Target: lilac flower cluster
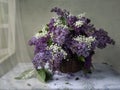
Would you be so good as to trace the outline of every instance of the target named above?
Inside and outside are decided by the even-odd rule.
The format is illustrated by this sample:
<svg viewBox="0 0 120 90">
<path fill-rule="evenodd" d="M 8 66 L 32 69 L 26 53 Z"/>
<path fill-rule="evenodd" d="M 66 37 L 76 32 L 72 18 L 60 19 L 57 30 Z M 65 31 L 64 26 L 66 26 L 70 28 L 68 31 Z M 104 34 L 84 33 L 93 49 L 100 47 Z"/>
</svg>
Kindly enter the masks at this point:
<svg viewBox="0 0 120 90">
<path fill-rule="evenodd" d="M 78 16 L 74 16 L 70 14 L 67 10 L 63 10 L 59 8 L 56 7 L 52 9 L 51 12 L 54 12 L 59 16 L 55 18 L 52 18 L 48 24 L 42 30 L 42 32 L 40 31 L 34 36 L 29 41 L 29 45 L 34 45 L 35 50 L 34 48 L 35 57 L 33 59 L 33 65 L 34 63 L 36 70 L 39 67 L 46 68 L 44 67 L 46 63 L 49 63 L 50 68 L 53 70 L 58 70 L 60 66 L 60 64 L 62 60 L 66 60 L 70 58 L 74 58 L 79 57 L 81 56 L 85 58 L 84 68 L 85 67 L 90 68 L 91 64 L 91 58 L 96 48 L 96 47 L 101 49 L 106 47 L 109 44 L 115 44 L 115 41 L 109 37 L 107 32 L 102 29 L 97 30 L 91 22 L 90 19 L 86 18 L 83 14 L 81 14 Z"/>
<path fill-rule="evenodd" d="M 97 38 L 96 39 L 98 42 L 98 46 L 97 47 L 101 49 L 105 48 L 107 45 L 108 44 L 113 44 L 114 46 L 115 42 L 115 41 L 109 37 L 107 32 L 102 29 L 98 29 L 100 30 L 95 31 L 93 35 L 93 36 Z"/>
<path fill-rule="evenodd" d="M 70 14 L 69 13 L 68 11 L 64 9 L 65 10 L 62 10 L 59 8 L 56 7 L 52 9 L 51 12 L 56 12 L 58 16 L 65 17 L 66 17 Z"/>
<path fill-rule="evenodd" d="M 87 45 L 88 44 L 86 44 L 83 42 L 81 42 L 81 43 L 75 40 L 71 40 L 71 42 L 67 45 L 72 52 L 73 54 L 77 54 L 78 56 L 82 56 L 87 57 L 89 54 L 89 49 Z"/>
<path fill-rule="evenodd" d="M 29 41 L 29 45 L 35 45 L 34 52 L 34 54 L 36 54 L 40 52 L 41 50 L 41 52 L 46 50 L 47 45 L 48 37 L 42 37 L 37 39 L 36 37 L 32 37 L 31 41 L 30 39 Z"/>
<path fill-rule="evenodd" d="M 56 27 L 56 29 L 52 32 L 53 34 L 53 42 L 59 44 L 57 45 L 61 45 L 61 47 L 64 43 L 66 38 L 69 33 L 69 32 L 68 28 L 66 28 L 59 26 L 60 27 Z"/>
<path fill-rule="evenodd" d="M 32 61 L 35 66 L 36 70 L 39 66 L 40 67 L 44 68 L 45 63 L 48 63 L 46 62 L 52 59 L 52 52 L 51 54 L 50 50 L 47 50 L 43 51 L 41 53 L 41 51 L 35 55 L 36 56 L 32 59 L 34 60 Z"/>
</svg>

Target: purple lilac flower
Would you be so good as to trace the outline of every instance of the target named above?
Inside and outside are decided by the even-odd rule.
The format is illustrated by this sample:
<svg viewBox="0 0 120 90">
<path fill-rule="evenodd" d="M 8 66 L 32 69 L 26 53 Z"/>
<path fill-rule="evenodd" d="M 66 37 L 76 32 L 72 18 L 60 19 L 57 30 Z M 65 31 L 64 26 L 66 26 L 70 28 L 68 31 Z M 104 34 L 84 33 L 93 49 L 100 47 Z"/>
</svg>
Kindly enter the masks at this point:
<svg viewBox="0 0 120 90">
<path fill-rule="evenodd" d="M 89 56 L 89 50 L 88 46 L 84 43 L 79 43 L 81 44 L 78 44 L 76 52 L 78 56 L 82 56 L 86 57 Z"/>
<path fill-rule="evenodd" d="M 79 19 L 75 16 L 70 15 L 70 16 L 67 17 L 67 22 L 68 26 L 73 28 L 74 27 L 74 23 Z"/>
<path fill-rule="evenodd" d="M 91 50 L 94 51 L 98 45 L 98 41 L 96 40 L 92 42 L 91 45 Z"/>
<path fill-rule="evenodd" d="M 89 26 L 90 27 L 91 27 L 89 23 L 90 23 L 90 19 L 83 17 L 79 18 L 75 16 L 69 15 L 67 18 L 67 23 L 70 28 L 73 28 L 71 29 L 75 31 L 74 34 L 74 35 L 78 36 L 79 35 L 86 35 L 85 32 L 85 31 L 89 29 L 90 30 Z M 83 22 L 83 25 L 82 25 L 78 27 L 76 24 L 76 22 Z"/>
<path fill-rule="evenodd" d="M 81 43 L 77 42 L 78 41 L 73 40 L 70 45 L 70 48 L 74 55 L 75 52 L 78 56 L 84 56 L 85 57 L 89 56 L 89 49 L 87 45 L 88 44 L 83 43 L 85 42 Z"/>
<path fill-rule="evenodd" d="M 35 54 L 41 52 L 39 51 L 43 51 L 46 50 L 48 38 L 46 37 L 42 37 L 36 40 L 38 41 L 36 42 L 34 52 Z"/>
<path fill-rule="evenodd" d="M 101 49 L 105 48 L 107 45 L 108 44 L 113 44 L 114 45 L 115 44 L 114 40 L 109 37 L 107 32 L 102 29 L 98 29 L 100 30 L 95 31 L 93 35 L 94 37 L 95 35 L 97 42 L 98 40 L 98 46 L 97 47 Z"/>
<path fill-rule="evenodd" d="M 89 24 L 91 21 L 91 20 L 85 17 L 82 17 L 78 19 L 85 22 L 85 24 Z"/>
<path fill-rule="evenodd" d="M 54 69 L 58 70 L 61 62 L 64 58 L 64 56 L 62 52 L 56 52 L 53 57 L 54 63 Z"/>
<path fill-rule="evenodd" d="M 32 37 L 31 41 L 30 39 L 28 43 L 30 44 L 28 45 L 34 45 L 34 54 L 36 54 L 40 52 L 41 51 L 42 51 L 46 50 L 47 44 L 47 42 L 49 39 L 50 38 L 49 35 L 48 36 L 39 38 L 38 39 L 34 37 Z"/>
<path fill-rule="evenodd" d="M 28 44 L 31 46 L 36 44 L 37 40 L 35 37 L 33 37 L 29 40 Z"/>
<path fill-rule="evenodd" d="M 91 54 L 89 56 L 85 58 L 84 68 L 89 70 L 92 65 L 92 59 L 93 53 L 89 53 Z"/>
<path fill-rule="evenodd" d="M 46 50 L 41 52 L 40 52 L 36 54 L 32 62 L 33 62 L 34 65 L 37 69 L 39 66 L 44 67 L 44 64 L 48 61 L 52 59 L 52 54 L 50 50 Z"/>
<path fill-rule="evenodd" d="M 55 12 L 58 16 L 63 17 L 67 17 L 69 14 L 70 13 L 66 10 L 65 9 L 63 10 L 57 7 L 54 7 L 51 11 L 51 12 Z"/>
<path fill-rule="evenodd" d="M 55 27 L 54 26 L 55 20 L 56 19 L 52 18 L 49 23 L 48 25 L 49 29 L 49 33 L 50 32 L 54 31 Z"/>
<path fill-rule="evenodd" d="M 61 47 L 64 43 L 66 38 L 69 33 L 69 30 L 66 28 L 64 28 L 60 26 L 59 27 L 55 27 L 57 28 L 53 31 L 53 41 L 59 45 L 61 45 Z"/>
<path fill-rule="evenodd" d="M 83 35 L 88 36 L 86 37 L 92 36 L 96 29 L 95 30 L 94 25 L 90 24 L 84 24 L 81 28 L 81 30 L 83 34 Z"/>
</svg>

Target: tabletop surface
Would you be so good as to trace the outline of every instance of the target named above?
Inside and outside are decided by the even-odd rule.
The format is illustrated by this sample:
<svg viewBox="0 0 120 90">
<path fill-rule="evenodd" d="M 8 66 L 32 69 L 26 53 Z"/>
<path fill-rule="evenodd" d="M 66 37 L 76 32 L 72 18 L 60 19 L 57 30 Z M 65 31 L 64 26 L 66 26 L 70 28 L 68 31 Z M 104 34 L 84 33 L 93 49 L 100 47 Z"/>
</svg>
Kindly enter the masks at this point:
<svg viewBox="0 0 120 90">
<path fill-rule="evenodd" d="M 93 70 L 92 74 L 88 74 L 87 76 L 84 75 L 82 71 L 80 71 L 76 73 L 72 74 L 68 74 L 58 73 L 53 76 L 53 80 L 50 81 L 46 83 L 42 83 L 36 78 L 32 78 L 25 80 L 19 80 L 13 79 L 21 73 L 28 69 L 33 68 L 32 64 L 30 63 L 20 63 L 17 65 L 10 71 L 6 74 L 0 78 L 0 90 L 3 89 L 15 90 L 24 89 L 34 90 L 47 89 L 65 89 L 69 90 L 80 89 L 85 89 L 87 90 L 92 89 L 90 90 L 99 89 L 108 89 L 106 90 L 113 89 L 120 89 L 120 74 L 119 74 L 112 69 L 112 66 L 111 66 L 106 63 L 93 63 L 95 70 Z"/>
</svg>

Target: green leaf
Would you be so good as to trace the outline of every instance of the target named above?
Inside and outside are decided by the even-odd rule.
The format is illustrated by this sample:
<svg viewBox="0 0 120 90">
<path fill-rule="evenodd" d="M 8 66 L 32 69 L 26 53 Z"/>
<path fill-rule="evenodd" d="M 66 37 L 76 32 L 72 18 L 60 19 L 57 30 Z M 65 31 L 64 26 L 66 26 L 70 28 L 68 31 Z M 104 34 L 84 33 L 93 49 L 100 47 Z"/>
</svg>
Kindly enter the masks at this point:
<svg viewBox="0 0 120 90">
<path fill-rule="evenodd" d="M 72 27 L 68 27 L 71 32 L 73 29 Z"/>
<path fill-rule="evenodd" d="M 41 82 L 45 82 L 46 76 L 45 70 L 43 69 L 39 69 L 41 70 L 37 70 L 37 76 L 38 80 L 43 81 Z"/>
<path fill-rule="evenodd" d="M 43 81 L 41 82 L 46 82 L 51 79 L 52 76 L 51 73 L 44 69 L 39 69 L 41 70 L 37 70 L 37 76 L 38 80 Z"/>
<path fill-rule="evenodd" d="M 64 17 L 59 18 L 61 19 L 63 25 L 66 25 L 66 21 Z"/>
<path fill-rule="evenodd" d="M 85 62 L 85 58 L 82 56 L 78 56 L 78 60 L 84 62 Z"/>
<path fill-rule="evenodd" d="M 46 23 L 46 27 L 45 30 L 48 31 L 49 31 L 49 28 L 47 24 Z"/>
<path fill-rule="evenodd" d="M 52 74 L 46 70 L 46 77 L 45 81 L 47 81 L 51 79 L 52 78 Z"/>
<path fill-rule="evenodd" d="M 50 46 L 53 42 L 51 38 L 50 38 L 47 43 L 48 46 Z"/>
<path fill-rule="evenodd" d="M 14 78 L 19 80 L 23 79 L 28 79 L 34 76 L 35 76 L 35 70 L 34 69 L 30 69 L 28 70 L 27 70 L 23 72 L 17 77 Z"/>
<path fill-rule="evenodd" d="M 42 30 L 37 31 L 40 33 L 42 33 Z"/>
</svg>

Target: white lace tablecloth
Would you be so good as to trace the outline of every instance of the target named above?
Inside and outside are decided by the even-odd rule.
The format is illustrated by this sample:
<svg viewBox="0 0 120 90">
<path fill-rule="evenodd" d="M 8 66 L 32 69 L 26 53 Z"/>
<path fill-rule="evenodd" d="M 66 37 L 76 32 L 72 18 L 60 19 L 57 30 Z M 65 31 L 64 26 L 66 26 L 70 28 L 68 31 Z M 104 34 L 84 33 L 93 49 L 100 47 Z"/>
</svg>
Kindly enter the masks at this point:
<svg viewBox="0 0 120 90">
<path fill-rule="evenodd" d="M 111 89 L 115 90 L 116 89 L 120 89 L 120 74 L 119 74 L 113 70 L 111 66 L 105 63 L 95 63 L 94 65 L 95 69 L 92 74 L 85 76 L 84 75 L 81 71 L 73 74 L 56 74 L 53 76 L 53 80 L 50 81 L 46 83 L 43 83 L 39 82 L 39 80 L 35 78 L 33 78 L 26 80 L 19 80 L 13 79 L 17 76 L 22 72 L 28 69 L 32 68 L 32 64 L 30 63 L 21 63 L 19 64 L 6 74 L 0 78 L 0 90 L 6 89 L 10 90 L 14 90 L 25 89 L 25 90 L 29 89 L 33 90 L 50 89 L 68 89 L 72 90 L 77 89 L 84 89 L 88 90 L 101 89 L 99 90 L 103 89 L 107 90 Z"/>
</svg>

